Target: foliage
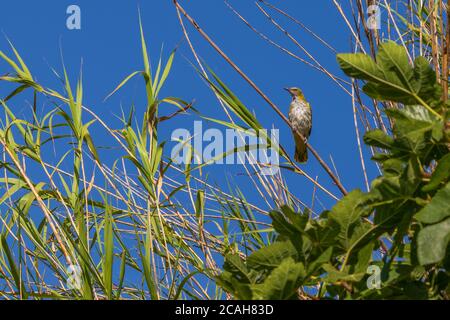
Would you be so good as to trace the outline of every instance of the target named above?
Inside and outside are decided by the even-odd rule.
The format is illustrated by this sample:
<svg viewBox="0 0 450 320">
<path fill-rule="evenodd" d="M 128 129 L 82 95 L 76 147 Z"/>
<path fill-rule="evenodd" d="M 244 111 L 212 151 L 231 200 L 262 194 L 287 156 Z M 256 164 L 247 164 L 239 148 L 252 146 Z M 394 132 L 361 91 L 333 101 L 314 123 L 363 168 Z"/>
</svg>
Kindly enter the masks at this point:
<svg viewBox="0 0 450 320">
<path fill-rule="evenodd" d="M 142 27 L 140 27 L 143 70 L 134 72 L 124 79 L 107 98 L 114 94 L 135 76 L 141 75 L 145 84 L 145 108 L 139 125 L 133 125 L 134 109 L 121 119 L 124 127 L 113 129 L 83 103 L 83 85 L 81 77 L 73 91 L 65 66 L 62 78 L 55 72 L 65 87 L 61 93 L 38 83 L 14 46 L 10 43 L 14 58 L 0 50 L 0 56 L 12 70 L 0 79 L 8 90 L 10 84 L 16 87 L 0 103 L 4 115 L 1 121 L 0 142 L 4 155 L 0 163 L 2 171 L 0 205 L 0 297 L 7 299 L 175 299 L 186 297 L 186 292 L 197 290 L 198 283 L 195 273 L 210 276 L 204 261 L 210 251 L 201 251 L 194 245 L 201 241 L 196 237 L 202 233 L 202 240 L 211 244 L 211 235 L 206 231 L 199 232 L 199 224 L 186 217 L 188 208 L 179 206 L 178 193 L 186 188 L 187 182 L 172 180 L 168 187 L 164 179 L 175 170 L 181 171 L 163 157 L 164 141 L 158 137 L 159 122 L 168 120 L 191 107 L 189 103 L 174 97 L 159 98 L 160 92 L 171 71 L 175 50 L 171 53 L 164 65 L 161 58 L 154 74 L 152 70 Z M 31 92 L 34 104 L 31 109 L 31 118 L 14 112 L 18 97 Z M 95 133 L 102 132 L 111 138 L 107 148 L 99 148 L 91 132 L 91 126 L 97 126 Z M 174 106 L 180 110 L 169 116 L 158 117 L 160 105 Z M 41 100 L 51 99 L 56 108 L 45 109 L 42 116 L 38 110 Z M 204 291 L 197 295 L 204 298 L 208 294 Z"/>
<path fill-rule="evenodd" d="M 10 41 L 11 50 L 0 51 L 1 87 L 0 147 L 2 151 L 0 185 L 0 299 L 222 299 L 226 297 L 252 299 L 292 299 L 449 298 L 449 180 L 450 164 L 448 128 L 448 61 L 447 8 L 442 1 L 412 1 L 410 6 L 391 7 L 389 2 L 379 3 L 389 15 L 387 27 L 381 31 L 360 27 L 365 23 L 367 2 L 352 0 L 347 8 L 336 1 L 332 2 L 350 32 L 354 51 L 367 53 L 337 55 L 339 64 L 351 80 L 336 75 L 321 59 L 328 53 L 334 58 L 336 49 L 312 30 L 280 8 L 262 0 L 252 3 L 298 52 L 283 44 L 274 32 L 259 31 L 226 1 L 227 7 L 258 36 L 286 56 L 323 74 L 332 81 L 322 86 L 336 85 L 352 99 L 355 124 L 362 167 L 368 193 L 355 189 L 319 217 L 306 203 L 310 190 L 313 196 L 311 208 L 319 201 L 324 207 L 340 199 L 335 190 L 347 195 L 336 170 L 332 171 L 311 145 L 312 162 L 317 160 L 327 175 L 319 179 L 310 173 L 315 164 L 299 167 L 290 157 L 291 140 L 276 141 L 261 132 L 261 143 L 278 147 L 283 164 L 271 166 L 252 161 L 239 167 L 239 182 L 226 180 L 229 192 L 205 173 L 211 163 L 176 165 L 167 151 L 168 140 L 161 124 L 170 126 L 172 118 L 189 115 L 189 122 L 196 116 L 242 133 L 272 126 L 261 114 L 264 106 L 238 97 L 232 86 L 244 90 L 239 81 L 226 81 L 212 70 L 223 69 L 221 64 L 208 68 L 191 40 L 184 21 L 189 23 L 263 100 L 287 123 L 286 115 L 255 83 L 265 82 L 265 87 L 273 86 L 271 76 L 253 80 L 231 59 L 213 38 L 177 1 L 173 1 L 185 39 L 182 46 L 191 51 L 199 74 L 216 98 L 227 119 L 206 117 L 181 98 L 164 97 L 166 81 L 170 81 L 175 50 L 164 60 L 150 60 L 141 22 L 139 54 L 144 66 L 126 76 L 107 98 L 127 89 L 127 84 L 138 79 L 143 80 L 142 97 L 133 96 L 133 104 L 122 106 L 121 123 L 115 124 L 96 112 L 98 105 L 87 106 L 83 99 L 84 88 L 81 74 L 75 86 L 69 70 L 63 65 L 61 76 L 52 69 L 63 89 L 51 89 L 52 85 L 40 83 Z M 309 38 L 290 33 L 290 22 L 319 42 L 325 50 L 315 57 L 309 49 Z M 371 168 L 382 168 L 382 174 L 370 186 L 365 163 L 368 153 L 375 154 Z M 244 145 L 217 155 L 216 161 L 245 150 L 254 150 L 255 145 Z M 117 113 L 118 100 L 107 99 L 110 113 Z M 377 286 L 377 269 L 381 272 L 381 289 L 369 289 L 368 284 Z M 277 174 L 268 176 L 261 174 L 262 169 L 276 169 Z M 365 131 L 365 149 L 361 147 L 359 131 Z M 198 156 L 189 149 L 188 161 Z M 400 46 L 382 39 L 394 39 Z M 220 266 L 226 255 L 223 274 Z M 321 140 L 324 146 L 333 139 Z"/>
<path fill-rule="evenodd" d="M 411 66 L 404 48 L 392 42 L 382 43 L 375 60 L 364 54 L 339 54 L 337 58 L 341 68 L 348 76 L 365 81 L 364 91 L 371 97 L 383 101 L 397 102 L 397 106 L 384 109 L 393 126 L 391 136 L 380 130 L 369 131 L 363 139 L 367 145 L 378 150 L 373 159 L 382 167 L 382 175 L 373 181 L 369 192 L 354 190 L 338 202 L 331 210 L 323 212 L 318 219 L 313 219 L 308 210 L 297 213 L 286 205 L 271 212 L 272 224 L 278 235 L 276 241 L 252 253 L 245 258 L 236 254 L 227 255 L 223 273 L 218 278 L 219 284 L 238 299 L 274 299 L 319 298 L 364 299 L 381 298 L 404 299 L 447 298 L 450 293 L 450 252 L 448 244 L 450 240 L 450 165 L 449 144 L 450 132 L 444 126 L 448 118 L 448 104 L 441 100 L 442 94 L 441 87 L 437 84 L 435 72 L 423 57 L 418 57 Z M 370 265 L 380 267 L 381 289 L 369 288 L 366 282 L 371 281 L 367 272 Z"/>
</svg>

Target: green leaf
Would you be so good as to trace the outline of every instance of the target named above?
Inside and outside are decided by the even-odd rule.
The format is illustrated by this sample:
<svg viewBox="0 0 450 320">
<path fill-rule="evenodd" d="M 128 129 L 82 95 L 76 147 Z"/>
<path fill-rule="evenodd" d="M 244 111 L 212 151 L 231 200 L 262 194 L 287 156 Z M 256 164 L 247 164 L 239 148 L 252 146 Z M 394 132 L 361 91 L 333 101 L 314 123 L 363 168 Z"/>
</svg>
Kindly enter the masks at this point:
<svg viewBox="0 0 450 320">
<path fill-rule="evenodd" d="M 114 253 L 113 223 L 113 219 L 110 205 L 106 203 L 105 217 L 104 236 L 104 242 L 103 273 L 103 279 L 105 288 L 108 299 L 112 299 L 113 277 Z"/>
<path fill-rule="evenodd" d="M 380 82 L 383 81 L 383 76 L 382 72 L 377 65 L 370 56 L 360 53 L 354 54 L 338 54 L 337 59 L 341 69 L 349 76 L 355 78 L 363 80 L 368 80 Z"/>
<path fill-rule="evenodd" d="M 159 81 L 155 81 L 155 85 L 157 83 L 156 91 L 155 91 L 154 95 L 157 96 L 158 96 L 159 92 L 164 84 L 167 78 L 170 73 L 175 55 L 176 50 L 177 49 L 173 50 L 169 57 L 169 58 L 163 71 L 163 73 L 160 80 Z"/>
<path fill-rule="evenodd" d="M 298 255 L 295 248 L 290 241 L 283 241 L 281 242 L 276 242 L 268 246 L 264 247 L 257 251 L 251 254 L 247 259 L 247 267 L 258 270 L 271 269 L 278 267 L 283 260 L 290 257 L 296 260 Z"/>
<path fill-rule="evenodd" d="M 208 69 L 210 72 L 217 84 L 213 82 L 203 75 L 203 73 L 199 72 L 200 76 L 210 85 L 212 89 L 221 101 L 237 116 L 245 123 L 256 131 L 262 129 L 262 125 L 260 124 L 258 120 L 252 112 L 248 109 L 225 83 L 209 68 Z"/>
<path fill-rule="evenodd" d="M 421 265 L 426 265 L 439 262 L 444 259 L 449 240 L 450 240 L 450 218 L 437 224 L 429 226 L 423 229 L 419 232 L 418 239 L 418 258 Z"/>
<path fill-rule="evenodd" d="M 364 193 L 359 190 L 355 190 L 351 192 L 335 205 L 330 212 L 329 217 L 334 220 L 342 227 L 347 228 L 351 225 L 359 220 L 361 216 L 364 212 L 361 206 L 364 202 Z"/>
<path fill-rule="evenodd" d="M 405 48 L 391 41 L 381 44 L 376 58 L 376 62 L 366 55 L 360 53 L 352 54 L 337 54 L 337 60 L 342 70 L 349 76 L 357 79 L 366 80 L 367 82 L 363 89 L 366 94 L 375 99 L 382 101 L 388 101 L 397 102 L 407 105 L 419 104 L 423 106 L 430 112 L 442 120 L 442 116 L 435 110 L 429 106 L 434 102 L 439 101 L 441 94 L 441 88 L 436 82 L 435 74 L 430 65 L 421 58 L 416 59 L 414 69 L 409 63 L 408 57 Z"/>
<path fill-rule="evenodd" d="M 450 176 L 450 153 L 440 159 L 438 164 L 434 171 L 434 172 L 429 183 L 421 189 L 425 192 L 428 192 L 437 189 L 441 183 L 447 181 Z"/>
<path fill-rule="evenodd" d="M 350 274 L 346 271 L 340 271 L 336 269 L 336 268 L 329 264 L 324 264 L 323 268 L 326 272 L 327 273 L 324 279 L 326 282 L 330 283 L 334 283 L 342 281 L 357 282 L 361 280 L 364 277 L 365 273 L 358 273 Z"/>
<path fill-rule="evenodd" d="M 329 262 L 332 257 L 333 251 L 333 247 L 330 247 L 322 253 L 318 258 L 308 265 L 308 274 L 311 274 L 318 270 L 322 265 Z"/>
<path fill-rule="evenodd" d="M 366 206 L 366 196 L 361 190 L 354 190 L 338 202 L 332 209 L 328 217 L 339 224 L 340 230 L 338 237 L 344 249 L 349 249 L 353 242 L 355 232 L 359 234 L 358 227 L 361 223 L 361 218 L 370 212 L 370 207 Z"/>
<path fill-rule="evenodd" d="M 249 283 L 242 282 L 237 278 L 231 272 L 225 271 L 218 277 L 216 277 L 216 280 L 219 285 L 227 291 L 231 293 L 236 299 L 245 300 L 249 300 L 253 299 L 253 294 Z"/>
<path fill-rule="evenodd" d="M 253 281 L 252 277 L 250 276 L 249 271 L 247 267 L 240 257 L 236 254 L 230 254 L 225 257 L 225 262 L 223 268 L 227 271 L 234 275 L 232 276 L 236 278 L 237 278 L 243 282 L 250 283 L 254 282 Z"/>
<path fill-rule="evenodd" d="M 273 224 L 276 231 L 285 236 L 290 237 L 295 241 L 295 239 L 299 233 L 303 233 L 310 218 L 308 214 L 297 213 L 292 210 L 289 206 L 284 205 L 278 210 L 274 210 L 269 214 L 273 220 Z"/>
<path fill-rule="evenodd" d="M 410 105 L 412 106 L 407 106 L 403 109 L 389 109 L 385 111 L 390 117 L 396 120 L 394 129 L 395 133 L 398 137 L 405 137 L 414 142 L 419 141 L 423 138 L 425 133 L 433 131 L 441 132 L 441 135 L 435 133 L 433 136 L 436 140 L 440 140 L 442 137 L 442 132 L 443 126 L 441 121 L 427 110 L 419 105 Z"/>
<path fill-rule="evenodd" d="M 104 100 L 106 101 L 108 99 L 121 88 L 132 78 L 136 75 L 142 72 L 140 71 L 135 71 L 129 75 L 109 94 L 108 95 Z"/>
<path fill-rule="evenodd" d="M 440 86 L 436 82 L 436 75 L 435 71 L 431 68 L 429 63 L 426 58 L 420 56 L 415 59 L 414 64 L 414 74 L 416 81 L 414 85 L 415 89 L 419 96 L 427 97 L 427 100 L 440 100 L 441 94 L 441 90 Z"/>
<path fill-rule="evenodd" d="M 379 129 L 375 129 L 377 130 L 370 131 L 365 134 L 364 138 L 364 142 L 369 145 L 389 150 L 392 146 L 394 142 L 394 139 L 381 130 Z"/>
<path fill-rule="evenodd" d="M 100 159 L 96 148 L 94 143 L 93 143 L 91 135 L 89 133 L 84 136 L 84 139 L 87 145 L 95 160 L 99 163 L 100 163 Z"/>
<path fill-rule="evenodd" d="M 450 181 L 444 188 L 437 192 L 435 196 L 432 198 L 431 202 L 415 215 L 415 218 L 421 222 L 428 224 L 433 224 L 441 221 L 446 218 L 450 216 Z"/>
<path fill-rule="evenodd" d="M 10 269 L 10 272 L 18 290 L 22 293 L 24 298 L 26 299 L 27 295 L 26 289 L 25 288 L 24 283 L 20 275 L 18 266 L 16 265 L 12 252 L 11 252 L 7 242 L 6 238 L 7 237 L 2 234 L 0 236 L 0 253 L 4 252 L 8 261 Z"/>
<path fill-rule="evenodd" d="M 205 200 L 205 195 L 204 190 L 198 190 L 195 205 L 195 214 L 197 219 L 202 218 L 204 214 Z"/>
<path fill-rule="evenodd" d="M 301 256 L 304 252 L 304 247 L 305 245 L 304 240 L 309 240 L 303 236 L 306 225 L 309 219 L 308 215 L 294 213 L 289 207 L 285 206 L 279 210 L 270 212 L 270 215 L 273 221 L 272 223 L 275 230 L 281 235 L 288 238 L 295 247 Z"/>
<path fill-rule="evenodd" d="M 303 279 L 306 275 L 305 269 L 303 264 L 295 262 L 291 257 L 283 261 L 267 278 L 264 283 L 253 286 L 254 290 L 254 298 L 260 300 L 288 300 L 296 297 L 298 288 L 301 284 Z"/>
<path fill-rule="evenodd" d="M 351 274 L 355 277 L 356 281 L 360 281 L 366 273 L 368 265 L 372 259 L 373 252 L 374 248 L 374 241 L 372 241 L 358 251 L 354 256 L 354 261 L 350 261 L 349 263 Z"/>
<path fill-rule="evenodd" d="M 401 46 L 391 41 L 389 41 L 380 45 L 379 50 L 376 57 L 377 63 L 380 68 L 383 72 L 385 78 L 391 80 L 392 82 L 409 89 L 411 89 L 410 85 L 413 75 L 413 70 L 409 64 L 408 57 L 406 50 Z"/>
</svg>

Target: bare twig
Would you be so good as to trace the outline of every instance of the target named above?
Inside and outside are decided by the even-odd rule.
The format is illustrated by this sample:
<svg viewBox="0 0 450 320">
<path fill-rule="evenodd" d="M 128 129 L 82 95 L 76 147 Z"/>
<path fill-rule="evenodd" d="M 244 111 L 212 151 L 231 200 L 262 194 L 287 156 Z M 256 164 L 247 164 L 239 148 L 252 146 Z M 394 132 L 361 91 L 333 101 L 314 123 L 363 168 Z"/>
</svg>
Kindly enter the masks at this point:
<svg viewBox="0 0 450 320">
<path fill-rule="evenodd" d="M 272 108 L 294 132 L 303 138 L 308 148 L 336 185 L 341 192 L 345 195 L 348 193 L 337 177 L 334 174 L 327 164 L 323 160 L 316 151 L 297 130 L 294 129 L 291 124 L 287 118 L 280 110 L 248 76 L 227 56 L 203 30 L 198 24 L 179 4 L 177 0 L 173 0 L 173 2 L 176 7 L 188 20 L 194 27 L 205 39 L 226 61 L 231 66 L 237 71 L 239 75 L 245 79 L 250 85 Z"/>
</svg>

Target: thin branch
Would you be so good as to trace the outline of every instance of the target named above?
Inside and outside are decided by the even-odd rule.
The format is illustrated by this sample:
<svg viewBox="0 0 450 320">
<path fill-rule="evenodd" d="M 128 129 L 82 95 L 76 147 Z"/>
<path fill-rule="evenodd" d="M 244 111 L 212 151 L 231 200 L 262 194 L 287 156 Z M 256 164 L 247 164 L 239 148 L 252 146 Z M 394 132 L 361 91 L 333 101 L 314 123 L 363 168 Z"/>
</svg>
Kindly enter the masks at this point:
<svg viewBox="0 0 450 320">
<path fill-rule="evenodd" d="M 256 84 L 233 62 L 217 45 L 203 30 L 198 24 L 179 4 L 177 0 L 173 0 L 173 2 L 176 7 L 188 20 L 194 27 L 220 55 L 224 58 L 226 62 L 232 66 L 239 75 L 250 84 L 250 85 L 272 108 L 283 120 L 295 133 L 302 137 L 307 147 L 318 161 L 336 185 L 343 195 L 345 195 L 348 193 L 342 184 L 329 167 L 319 155 L 317 152 L 306 140 L 298 131 L 294 129 L 288 119 L 280 110 Z"/>
</svg>

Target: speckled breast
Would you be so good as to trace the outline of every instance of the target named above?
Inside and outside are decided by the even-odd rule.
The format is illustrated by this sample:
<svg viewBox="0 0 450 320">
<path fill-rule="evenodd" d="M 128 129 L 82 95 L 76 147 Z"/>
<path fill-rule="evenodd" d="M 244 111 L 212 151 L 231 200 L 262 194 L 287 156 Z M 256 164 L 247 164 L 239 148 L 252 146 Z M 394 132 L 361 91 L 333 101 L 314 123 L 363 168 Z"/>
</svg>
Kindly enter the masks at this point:
<svg viewBox="0 0 450 320">
<path fill-rule="evenodd" d="M 297 130 L 306 138 L 310 137 L 309 136 L 312 124 L 312 115 L 311 108 L 307 102 L 295 100 L 291 104 L 289 115 L 289 119 L 293 127 Z"/>
</svg>

